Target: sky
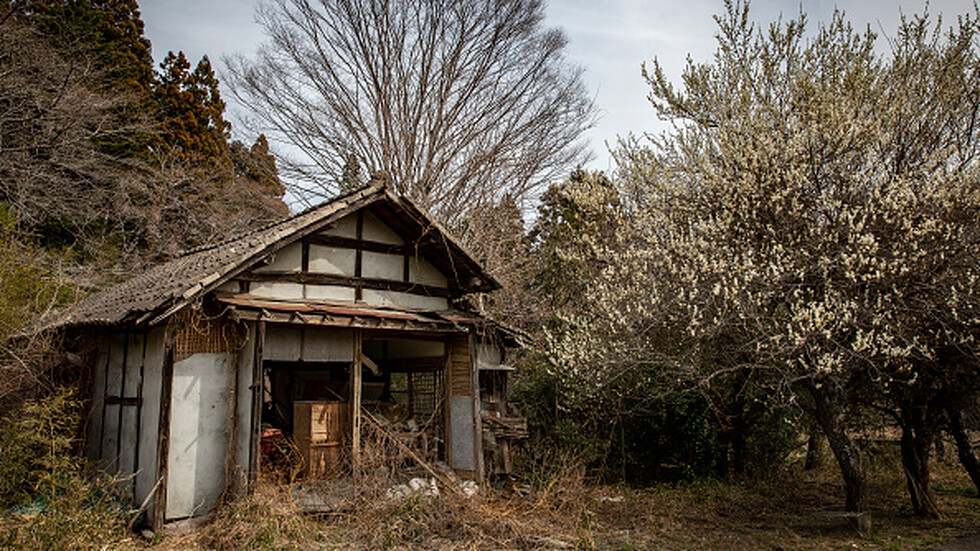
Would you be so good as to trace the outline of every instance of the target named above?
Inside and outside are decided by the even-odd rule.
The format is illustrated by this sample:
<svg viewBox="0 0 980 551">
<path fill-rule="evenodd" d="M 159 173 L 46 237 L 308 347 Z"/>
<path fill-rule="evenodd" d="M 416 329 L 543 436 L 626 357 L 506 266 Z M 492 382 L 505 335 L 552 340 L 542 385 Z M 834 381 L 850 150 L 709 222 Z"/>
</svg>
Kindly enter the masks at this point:
<svg viewBox="0 0 980 551">
<path fill-rule="evenodd" d="M 689 56 L 696 62 L 709 62 L 716 46 L 714 37 L 716 26 L 712 16 L 724 10 L 723 0 L 552 0 L 547 4 L 545 26 L 562 28 L 568 39 L 566 51 L 568 61 L 584 69 L 584 80 L 599 109 L 599 121 L 586 135 L 595 157 L 586 168 L 611 171 L 613 167 L 607 145 L 614 145 L 618 136 L 661 132 L 667 125 L 658 119 L 647 99 L 648 87 L 641 76 L 641 66 L 657 57 L 669 79 L 677 82 Z M 264 40 L 263 30 L 254 22 L 254 0 L 139 0 L 148 38 L 152 41 L 154 59 L 159 63 L 170 50 L 183 50 L 193 64 L 207 54 L 222 76 L 222 56 L 241 52 L 247 56 Z M 924 0 L 757 0 L 751 3 L 751 17 L 764 25 L 783 15 L 784 19 L 794 17 L 802 10 L 807 13 L 810 29 L 830 20 L 835 8 L 843 10 L 855 28 L 863 29 L 868 26 L 879 35 L 879 47 L 886 48 L 885 36 L 893 36 L 902 14 L 922 13 Z M 957 15 L 973 11 L 973 0 L 933 0 L 928 4 L 930 13 L 943 15 L 945 23 L 952 23 Z M 236 106 L 230 105 L 228 118 L 235 126 Z M 231 103 L 231 93 L 222 89 L 225 100 Z"/>
</svg>

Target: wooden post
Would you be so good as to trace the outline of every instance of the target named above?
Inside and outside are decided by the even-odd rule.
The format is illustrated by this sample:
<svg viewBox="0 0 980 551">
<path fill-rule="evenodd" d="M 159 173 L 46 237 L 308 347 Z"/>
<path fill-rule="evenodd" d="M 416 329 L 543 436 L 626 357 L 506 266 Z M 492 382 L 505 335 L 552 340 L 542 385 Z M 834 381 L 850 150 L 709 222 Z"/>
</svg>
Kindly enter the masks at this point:
<svg viewBox="0 0 980 551">
<path fill-rule="evenodd" d="M 351 422 L 351 441 L 352 469 L 355 476 L 360 474 L 359 470 L 360 464 L 361 409 L 362 377 L 362 364 L 361 360 L 362 350 L 362 334 L 360 330 L 354 328 L 353 341 L 353 360 L 351 364 L 350 382 Z"/>
<path fill-rule="evenodd" d="M 442 371 L 444 402 L 444 426 L 443 430 L 444 442 L 444 459 L 447 465 L 454 466 L 454 461 L 452 456 L 451 423 L 451 389 L 452 385 L 451 362 L 451 358 L 454 344 L 454 340 L 451 336 L 447 336 L 444 340 L 444 367 Z"/>
<path fill-rule="evenodd" d="M 122 448 L 123 415 L 124 407 L 121 400 L 118 407 L 116 438 L 115 467 L 112 474 L 120 474 L 124 471 L 121 462 L 122 458 L 121 454 Z M 128 330 L 123 332 L 123 346 L 121 366 L 121 380 L 119 389 L 116 395 L 121 399 L 125 397 L 127 365 L 128 359 L 130 334 Z M 133 444 L 128 441 L 127 445 Z"/>
<path fill-rule="evenodd" d="M 260 471 L 261 414 L 264 397 L 264 371 L 262 367 L 264 342 L 266 329 L 265 321 L 256 321 L 255 345 L 253 358 L 252 381 L 250 439 L 250 448 L 248 474 L 248 493 L 251 494 L 254 490 Z"/>
<path fill-rule="evenodd" d="M 484 457 L 483 452 L 481 402 L 480 395 L 477 343 L 476 337 L 474 333 L 470 333 L 468 338 L 472 397 L 474 447 L 476 478 L 478 483 L 483 484 L 484 480 Z"/>
<path fill-rule="evenodd" d="M 101 396 L 98 395 L 98 389 L 93 390 L 93 400 L 98 400 L 101 406 L 97 444 L 97 458 L 101 469 L 106 467 L 104 449 L 106 413 L 106 405 L 105 400 L 108 394 L 109 364 L 110 366 L 112 348 L 108 330 L 103 330 L 101 336 L 102 347 L 105 352 L 105 360 L 103 368 L 103 383 L 101 391 Z M 93 389 L 96 383 L 93 379 Z"/>
<path fill-rule="evenodd" d="M 355 268 L 354 266 L 356 284 L 355 285 L 355 302 L 361 302 L 363 298 L 362 284 L 359 282 L 362 276 L 363 252 L 362 247 L 358 246 L 355 253 Z M 360 242 L 363 238 L 364 210 L 362 209 L 357 211 L 356 216 L 356 239 Z M 355 354 L 355 360 L 358 358 Z"/>
<path fill-rule="evenodd" d="M 243 466 L 239 464 L 238 450 L 239 432 L 239 383 L 243 360 L 249 352 L 242 347 L 234 356 L 234 367 L 230 370 L 229 393 L 229 414 L 228 418 L 229 428 L 229 440 L 225 463 L 225 470 L 226 476 L 224 492 L 228 495 L 233 495 L 244 488 L 238 483 L 242 480 L 239 475 L 242 471 Z"/>
<path fill-rule="evenodd" d="M 153 531 L 159 533 L 165 523 L 166 517 L 168 475 L 169 455 L 169 443 L 171 419 L 172 392 L 174 365 L 175 329 L 171 325 L 165 329 L 164 346 L 164 359 L 162 370 L 156 468 L 156 479 L 159 486 L 154 499 L 152 526 Z"/>
<path fill-rule="evenodd" d="M 141 333 L 142 337 L 142 347 L 138 377 L 136 399 L 135 444 L 133 472 L 134 473 L 133 484 L 133 496 L 135 501 L 137 488 L 136 481 L 136 477 L 140 470 L 140 462 L 141 440 L 142 433 L 141 429 L 143 397 L 143 387 L 146 358 L 147 343 L 149 332 L 148 328 Z"/>
</svg>

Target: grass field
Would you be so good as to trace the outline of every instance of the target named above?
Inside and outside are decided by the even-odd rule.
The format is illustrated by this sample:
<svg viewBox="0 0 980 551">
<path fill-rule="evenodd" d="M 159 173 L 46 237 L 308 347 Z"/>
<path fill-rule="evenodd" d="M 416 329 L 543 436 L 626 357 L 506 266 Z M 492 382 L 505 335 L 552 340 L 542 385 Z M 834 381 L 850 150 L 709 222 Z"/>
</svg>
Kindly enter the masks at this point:
<svg viewBox="0 0 980 551">
<path fill-rule="evenodd" d="M 739 482 L 705 481 L 640 488 L 593 485 L 585 481 L 580 468 L 564 468 L 524 496 L 500 492 L 468 498 L 443 491 L 440 497 L 384 498 L 384 485 L 365 480 L 355 487 L 359 490 L 330 514 L 314 516 L 301 514 L 288 498 L 288 488 L 263 483 L 252 497 L 225 505 L 208 525 L 193 532 L 146 539 L 125 529 L 125 522 L 102 522 L 80 504 L 32 517 L 7 516 L 0 531 L 0 541 L 6 548 L 153 549 L 162 551 L 184 549 L 351 549 L 494 550 L 498 549 L 693 550 L 925 550 L 950 539 L 980 533 L 980 500 L 965 474 L 956 463 L 937 463 L 933 478 L 937 499 L 946 517 L 935 521 L 912 516 L 902 479 L 892 467 L 872 475 L 871 494 L 873 529 L 863 537 L 843 521 L 826 520 L 815 513 L 840 509 L 843 494 L 833 464 L 816 471 L 785 471 Z"/>
</svg>

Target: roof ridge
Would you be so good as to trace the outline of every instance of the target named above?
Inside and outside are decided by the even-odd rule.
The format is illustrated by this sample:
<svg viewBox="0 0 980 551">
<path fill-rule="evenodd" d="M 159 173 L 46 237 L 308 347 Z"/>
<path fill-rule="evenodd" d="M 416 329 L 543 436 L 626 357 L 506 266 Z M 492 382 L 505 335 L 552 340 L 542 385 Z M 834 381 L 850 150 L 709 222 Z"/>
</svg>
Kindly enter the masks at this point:
<svg viewBox="0 0 980 551">
<path fill-rule="evenodd" d="M 286 224 L 296 219 L 328 206 L 337 201 L 343 200 L 376 186 L 379 190 L 388 188 L 384 182 L 379 182 L 371 179 L 368 183 L 326 200 L 316 205 L 312 205 L 297 213 L 259 227 L 248 230 L 236 236 L 223 239 L 210 244 L 202 245 L 181 252 L 172 258 L 178 259 L 229 244 L 246 238 L 259 233 L 267 231 L 277 226 Z"/>
</svg>

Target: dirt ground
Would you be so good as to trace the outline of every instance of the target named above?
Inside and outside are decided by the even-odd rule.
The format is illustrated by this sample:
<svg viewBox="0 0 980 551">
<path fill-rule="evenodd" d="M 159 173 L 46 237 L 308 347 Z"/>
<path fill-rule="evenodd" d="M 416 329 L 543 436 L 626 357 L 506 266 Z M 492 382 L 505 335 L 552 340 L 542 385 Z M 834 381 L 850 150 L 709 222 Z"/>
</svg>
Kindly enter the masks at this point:
<svg viewBox="0 0 980 551">
<path fill-rule="evenodd" d="M 902 478 L 893 474 L 874 475 L 871 485 L 873 529 L 863 537 L 844 520 L 825 513 L 841 508 L 843 492 L 831 466 L 819 471 L 777 473 L 763 481 L 689 483 L 640 489 L 623 487 L 588 485 L 575 473 L 560 475 L 526 496 L 499 493 L 467 498 L 444 492 L 439 497 L 421 496 L 393 499 L 361 496 L 361 502 L 352 499 L 348 508 L 317 516 L 299 514 L 281 490 L 266 484 L 252 499 L 226 507 L 211 524 L 191 534 L 169 536 L 148 544 L 155 549 L 471 549 L 720 550 L 926 550 L 957 538 L 980 534 L 980 500 L 965 474 L 954 463 L 936 465 L 933 484 L 944 518 L 935 521 L 912 516 Z"/>
</svg>

